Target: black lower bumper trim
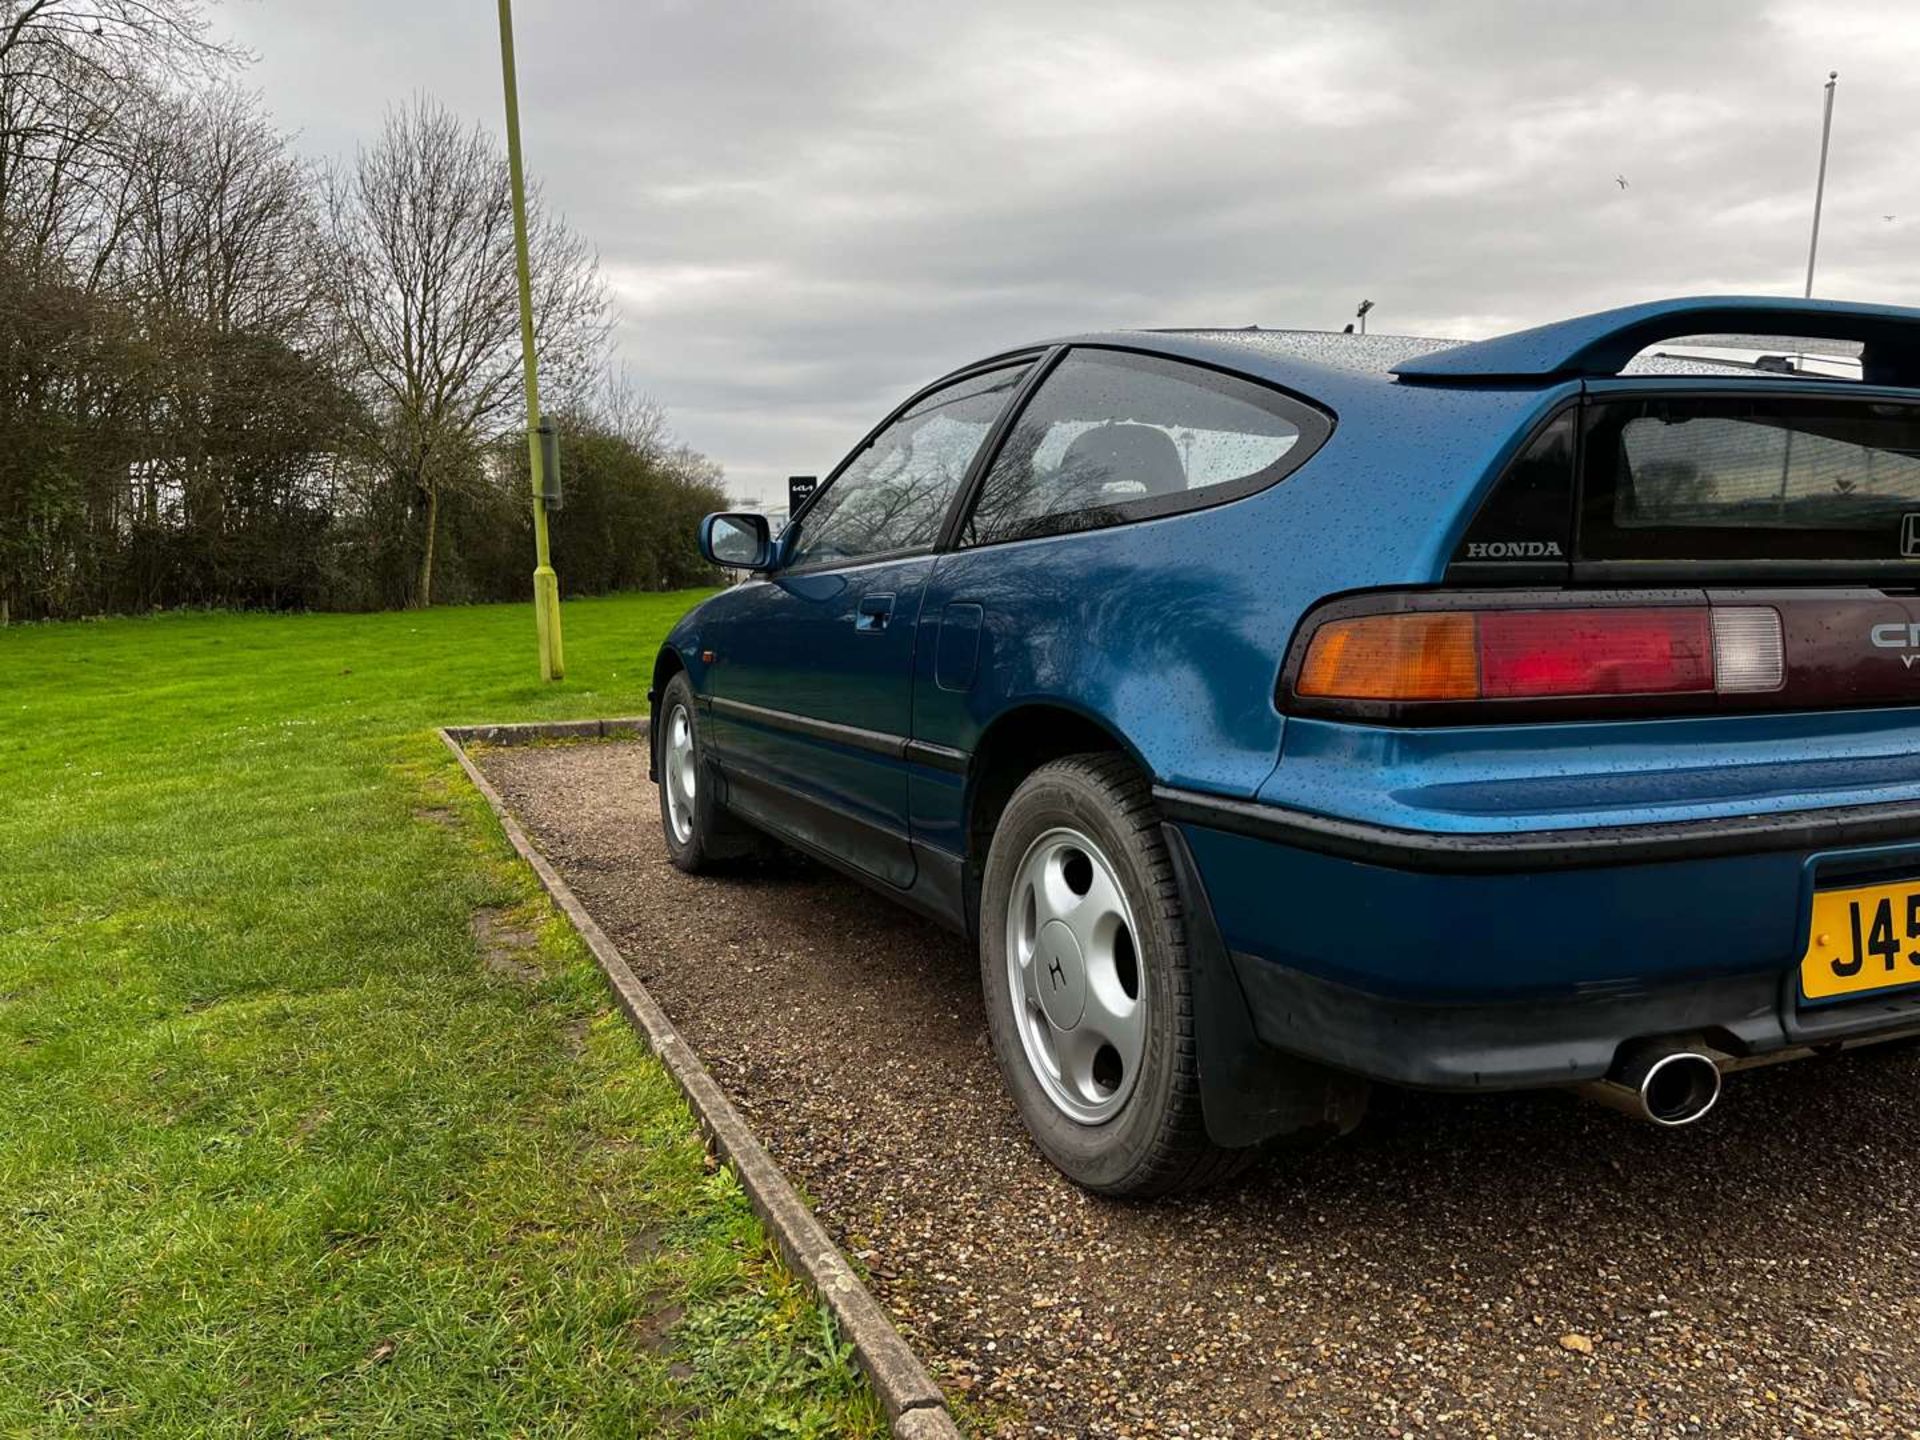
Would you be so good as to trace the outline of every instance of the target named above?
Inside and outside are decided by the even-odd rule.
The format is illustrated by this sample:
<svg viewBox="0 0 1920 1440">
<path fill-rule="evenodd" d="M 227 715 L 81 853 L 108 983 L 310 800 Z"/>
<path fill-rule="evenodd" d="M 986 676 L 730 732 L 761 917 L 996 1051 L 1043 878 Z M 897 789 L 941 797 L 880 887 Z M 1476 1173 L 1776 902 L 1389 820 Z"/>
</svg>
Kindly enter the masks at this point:
<svg viewBox="0 0 1920 1440">
<path fill-rule="evenodd" d="M 1689 1034 L 1738 1059 L 1824 1044 L 1869 1040 L 1920 1031 L 1920 994 L 1801 1010 L 1783 999 L 1780 978 L 1765 974 L 1718 979 L 1626 993 L 1616 991 L 1521 1002 L 1455 1005 L 1411 1002 L 1372 995 L 1237 951 L 1233 957 L 1260 1040 L 1281 1050 L 1379 1081 L 1418 1088 L 1467 1091 L 1534 1088 L 1603 1078 L 1624 1042 Z"/>
<path fill-rule="evenodd" d="M 1164 818 L 1391 868 L 1458 873 L 1519 872 L 1620 865 L 1782 851 L 1829 849 L 1920 840 L 1920 805 L 1908 802 L 1654 824 L 1498 833 L 1453 833 L 1414 831 L 1156 785 L 1153 794 Z"/>
</svg>

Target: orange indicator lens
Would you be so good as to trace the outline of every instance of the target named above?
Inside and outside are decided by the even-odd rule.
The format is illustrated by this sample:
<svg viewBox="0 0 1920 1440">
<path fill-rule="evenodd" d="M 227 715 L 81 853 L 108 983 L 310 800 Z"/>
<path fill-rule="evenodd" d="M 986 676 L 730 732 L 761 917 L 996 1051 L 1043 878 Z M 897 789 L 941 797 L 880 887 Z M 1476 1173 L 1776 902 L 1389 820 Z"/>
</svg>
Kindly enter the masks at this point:
<svg viewBox="0 0 1920 1440">
<path fill-rule="evenodd" d="M 1300 696 L 1391 701 L 1477 699 L 1479 691 L 1475 617 L 1471 613 L 1427 611 L 1364 616 L 1331 621 L 1315 632 L 1295 687 Z"/>
</svg>

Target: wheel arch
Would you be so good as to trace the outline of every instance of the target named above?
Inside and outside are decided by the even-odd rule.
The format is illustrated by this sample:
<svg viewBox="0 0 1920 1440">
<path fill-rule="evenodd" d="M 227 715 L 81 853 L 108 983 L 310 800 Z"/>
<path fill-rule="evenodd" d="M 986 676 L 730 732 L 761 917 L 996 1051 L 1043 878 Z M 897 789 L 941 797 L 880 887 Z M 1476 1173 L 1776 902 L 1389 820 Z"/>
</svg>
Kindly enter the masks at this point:
<svg viewBox="0 0 1920 1440">
<path fill-rule="evenodd" d="M 656 702 L 674 675 L 688 669 L 684 660 L 672 644 L 663 644 L 655 659 L 649 693 L 650 701 Z"/>
<path fill-rule="evenodd" d="M 648 779 L 658 784 L 658 745 L 653 741 L 658 732 L 655 724 L 661 700 L 667 687 L 675 676 L 688 670 L 684 660 L 672 644 L 663 644 L 655 659 L 648 695 L 649 719 Z"/>
<path fill-rule="evenodd" d="M 1019 784 L 1041 766 L 1073 754 L 1099 752 L 1121 753 L 1151 779 L 1153 773 L 1135 746 L 1109 722 L 1079 707 L 1056 700 L 1022 702 L 993 717 L 971 753 L 966 798 L 965 908 L 970 928 L 977 932 L 980 888 L 987 852 L 998 820 Z"/>
<path fill-rule="evenodd" d="M 1349 1132 L 1365 1112 L 1367 1083 L 1273 1050 L 1258 1039 L 1245 997 L 1186 841 L 1176 826 L 1161 825 L 1186 926 L 1189 964 L 1194 981 L 1193 1024 L 1201 1115 L 1213 1144 L 1250 1157 L 1253 1148 L 1277 1136 Z M 1153 767 L 1117 726 L 1069 703 L 1037 702 L 1010 708 L 988 725 L 974 751 L 967 796 L 966 914 L 975 940 L 979 942 L 981 894 L 988 846 L 1001 813 L 1022 781 L 1043 765 L 1071 754 L 1103 752 L 1124 756 L 1149 782 L 1156 778 Z M 1239 1162 L 1220 1157 L 1218 1175 L 1230 1174 Z"/>
</svg>

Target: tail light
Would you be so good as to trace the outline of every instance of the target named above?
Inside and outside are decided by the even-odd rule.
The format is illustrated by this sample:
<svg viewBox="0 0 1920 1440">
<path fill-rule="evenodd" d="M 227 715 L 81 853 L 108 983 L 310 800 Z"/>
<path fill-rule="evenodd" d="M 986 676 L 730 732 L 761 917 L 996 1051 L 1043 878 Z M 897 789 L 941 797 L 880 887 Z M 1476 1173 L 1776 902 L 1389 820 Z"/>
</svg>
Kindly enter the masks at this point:
<svg viewBox="0 0 1920 1440">
<path fill-rule="evenodd" d="M 1437 597 L 1389 597 L 1386 602 L 1338 602 L 1306 625 L 1283 680 L 1296 710 L 1395 719 L 1432 707 L 1432 718 L 1469 718 L 1461 711 L 1595 713 L 1654 708 L 1672 711 L 1712 708 L 1717 696 L 1778 691 L 1785 681 L 1784 645 L 1779 611 L 1765 606 L 1716 607 L 1708 604 L 1449 604 Z"/>
</svg>

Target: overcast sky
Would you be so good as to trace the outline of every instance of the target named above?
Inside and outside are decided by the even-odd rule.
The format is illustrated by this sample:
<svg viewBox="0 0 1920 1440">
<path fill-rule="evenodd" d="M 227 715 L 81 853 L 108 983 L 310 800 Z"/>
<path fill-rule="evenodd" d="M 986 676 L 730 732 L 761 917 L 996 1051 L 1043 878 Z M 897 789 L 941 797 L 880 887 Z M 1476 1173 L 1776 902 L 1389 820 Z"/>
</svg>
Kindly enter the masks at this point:
<svg viewBox="0 0 1920 1440">
<path fill-rule="evenodd" d="M 796 0 L 518 0 L 516 16 L 527 163 L 554 202 L 599 250 L 618 305 L 617 355 L 686 441 L 724 464 L 734 494 L 782 497 L 787 473 L 826 472 L 892 402 L 947 368 L 1015 343 L 1083 329 L 1184 324 L 1338 328 L 1367 296 L 1377 331 L 1472 337 L 1618 303 L 1692 291 L 1797 294 L 1803 278 L 1825 71 L 1841 71 L 1816 295 L 1920 304 L 1920 7 L 1907 0 L 1564 0 L 1542 3 L 1254 3 L 1250 0 L 800 3 Z M 215 21 L 260 55 L 248 78 L 308 152 L 344 156 L 374 134 L 386 105 L 420 89 L 497 129 L 500 97 L 495 7 L 484 0 L 226 0 Z"/>
</svg>

